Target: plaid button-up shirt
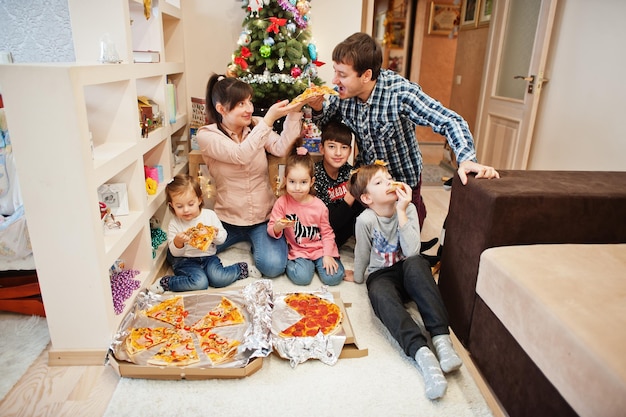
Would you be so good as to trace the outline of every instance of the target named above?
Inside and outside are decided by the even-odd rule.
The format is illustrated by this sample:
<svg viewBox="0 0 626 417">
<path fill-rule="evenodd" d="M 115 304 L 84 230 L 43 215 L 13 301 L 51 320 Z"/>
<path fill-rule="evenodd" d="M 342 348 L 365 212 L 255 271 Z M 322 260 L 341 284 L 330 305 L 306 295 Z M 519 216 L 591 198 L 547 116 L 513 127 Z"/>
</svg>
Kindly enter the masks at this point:
<svg viewBox="0 0 626 417">
<path fill-rule="evenodd" d="M 340 100 L 338 96 L 330 96 L 322 114 L 314 115 L 314 121 L 322 126 L 333 118 L 341 119 L 354 132 L 359 153 L 355 165 L 372 163 L 378 159 L 389 163 L 388 168 L 394 179 L 405 182 L 413 188 L 417 185 L 422 169 L 422 158 L 416 137 L 415 125 L 432 127 L 433 131 L 444 136 L 455 153 L 458 163 L 468 160 L 476 161 L 476 154 L 471 133 L 467 122 L 459 115 L 424 93 L 419 85 L 410 81 L 390 70 L 381 70 L 374 89 L 366 102 L 362 102 L 356 97 Z"/>
</svg>

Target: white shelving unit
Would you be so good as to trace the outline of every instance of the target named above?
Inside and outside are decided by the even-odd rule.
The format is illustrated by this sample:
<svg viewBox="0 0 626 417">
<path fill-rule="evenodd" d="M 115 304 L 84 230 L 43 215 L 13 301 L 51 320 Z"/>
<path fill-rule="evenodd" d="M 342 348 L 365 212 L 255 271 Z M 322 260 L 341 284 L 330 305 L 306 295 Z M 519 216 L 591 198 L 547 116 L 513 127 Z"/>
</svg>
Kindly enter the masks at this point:
<svg viewBox="0 0 626 417">
<path fill-rule="evenodd" d="M 153 259 L 149 221 L 155 215 L 165 225 L 168 217 L 164 192 L 165 184 L 174 175 L 186 169 L 186 164 L 174 165 L 172 153 L 178 142 L 187 138 L 186 96 L 181 10 L 171 3 L 153 0 L 152 16 L 146 21 L 143 12 L 143 2 L 132 0 L 69 0 L 77 62 L 65 64 L 0 65 L 0 84 L 18 166 L 27 221 L 52 343 L 48 363 L 60 365 L 83 365 L 102 364 L 113 336 L 137 293 L 127 300 L 123 314 L 115 314 L 109 276 L 110 267 L 118 259 L 123 259 L 126 269 L 139 270 L 143 289 L 153 281 L 165 258 L 165 244 L 161 245 Z M 105 231 L 100 218 L 98 186 L 123 182 L 127 189 L 129 214 L 116 217 L 122 224 L 121 230 Z M 136 96 L 148 96 L 165 110 L 164 124 L 142 139 Z M 122 64 L 98 64 L 99 38 L 106 32 L 116 44 Z M 145 188 L 144 166 L 162 165 L 165 178 L 155 195 L 148 195 Z M 161 63 L 133 64 L 132 49 L 148 49 L 161 52 Z M 165 91 L 167 82 L 173 83 L 177 94 L 177 113 L 172 124 Z"/>
</svg>

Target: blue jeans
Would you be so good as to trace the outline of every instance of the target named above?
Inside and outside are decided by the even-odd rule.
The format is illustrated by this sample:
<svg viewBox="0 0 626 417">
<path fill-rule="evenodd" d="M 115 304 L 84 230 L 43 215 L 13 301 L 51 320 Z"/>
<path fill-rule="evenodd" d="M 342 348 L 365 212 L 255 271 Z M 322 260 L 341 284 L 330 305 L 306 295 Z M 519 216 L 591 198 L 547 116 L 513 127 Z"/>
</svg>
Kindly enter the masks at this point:
<svg viewBox="0 0 626 417">
<path fill-rule="evenodd" d="M 323 266 L 323 256 L 315 260 L 311 260 L 303 258 L 297 258 L 287 262 L 286 274 L 292 281 L 295 285 L 307 285 L 311 283 L 315 271 L 316 269 L 323 284 L 332 286 L 341 283 L 345 274 L 344 268 L 339 258 L 334 258 L 337 262 L 338 266 L 337 272 L 331 275 L 327 274 L 325 269 Z"/>
<path fill-rule="evenodd" d="M 243 241 L 247 241 L 251 243 L 252 256 L 257 269 L 262 273 L 264 277 L 274 278 L 284 273 L 287 262 L 287 245 L 283 235 L 278 239 L 269 236 L 267 232 L 267 221 L 259 224 L 250 226 L 239 226 L 222 223 L 228 234 L 226 241 L 217 247 L 217 254 L 236 243 Z"/>
<path fill-rule="evenodd" d="M 202 290 L 207 289 L 209 286 L 219 288 L 230 285 L 241 277 L 241 268 L 239 264 L 234 264 L 226 267 L 222 265 L 221 261 L 217 255 L 201 257 L 174 257 L 168 249 L 167 256 L 167 260 L 173 270 L 175 275 L 170 277 L 168 284 L 169 290 L 175 292 Z"/>
</svg>

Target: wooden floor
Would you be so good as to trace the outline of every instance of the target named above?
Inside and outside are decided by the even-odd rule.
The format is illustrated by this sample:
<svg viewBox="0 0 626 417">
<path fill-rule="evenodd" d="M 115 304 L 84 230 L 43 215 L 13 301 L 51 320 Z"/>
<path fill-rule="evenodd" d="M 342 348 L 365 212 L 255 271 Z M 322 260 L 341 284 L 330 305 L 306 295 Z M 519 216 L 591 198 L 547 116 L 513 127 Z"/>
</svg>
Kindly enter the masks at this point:
<svg viewBox="0 0 626 417">
<path fill-rule="evenodd" d="M 119 378 L 110 366 L 93 366 L 51 367 L 47 366 L 48 350 L 46 349 L 32 365 L 24 376 L 0 403 L 0 416 L 48 417 L 95 417 L 103 415 L 116 388 Z M 423 240 L 440 236 L 442 225 L 448 210 L 450 193 L 439 186 L 423 187 L 422 193 L 428 210 L 428 215 L 422 233 Z M 496 417 L 503 415 L 496 401 L 491 394 L 460 344 L 455 339 L 455 346 L 459 348 L 459 353 L 463 358 L 464 362 Z M 438 163 L 441 157 L 441 147 L 424 146 L 426 162 L 431 156 L 434 160 L 425 163 Z M 431 252 L 437 252 L 435 247 Z"/>
</svg>

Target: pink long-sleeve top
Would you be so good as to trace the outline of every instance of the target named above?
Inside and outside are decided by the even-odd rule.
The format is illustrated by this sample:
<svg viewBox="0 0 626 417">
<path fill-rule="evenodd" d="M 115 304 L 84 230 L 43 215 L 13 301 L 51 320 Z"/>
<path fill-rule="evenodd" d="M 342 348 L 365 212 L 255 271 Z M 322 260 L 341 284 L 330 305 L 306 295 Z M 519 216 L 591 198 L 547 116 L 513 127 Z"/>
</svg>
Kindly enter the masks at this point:
<svg viewBox="0 0 626 417">
<path fill-rule="evenodd" d="M 269 176 L 266 151 L 278 157 L 286 155 L 296 139 L 300 136 L 302 112 L 294 112 L 287 115 L 281 135 L 277 133 L 259 117 L 254 117 L 255 125 L 252 129 L 248 128 L 244 129 L 243 138 L 240 143 L 233 139 L 233 132 L 228 132 L 231 136 L 226 135 L 214 124 L 201 127 L 196 134 L 202 156 L 216 187 L 216 201 L 214 210 L 222 222 L 242 226 L 259 224 L 267 220 L 275 200 Z"/>
<path fill-rule="evenodd" d="M 339 253 L 336 245 L 334 232 L 329 222 L 328 209 L 321 199 L 315 197 L 304 203 L 300 203 L 287 194 L 276 199 L 267 228 L 269 235 L 278 238 L 282 235 L 274 233 L 274 223 L 280 219 L 285 218 L 295 219 L 289 215 L 297 215 L 296 224 L 283 230 L 289 249 L 288 258 L 292 260 L 298 258 L 313 260 L 326 256 L 338 257 Z"/>
</svg>

